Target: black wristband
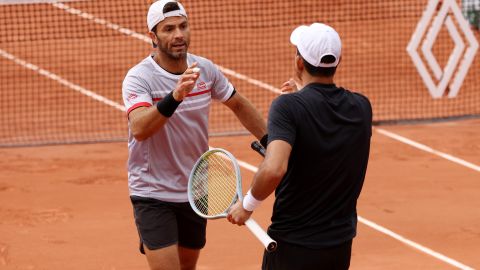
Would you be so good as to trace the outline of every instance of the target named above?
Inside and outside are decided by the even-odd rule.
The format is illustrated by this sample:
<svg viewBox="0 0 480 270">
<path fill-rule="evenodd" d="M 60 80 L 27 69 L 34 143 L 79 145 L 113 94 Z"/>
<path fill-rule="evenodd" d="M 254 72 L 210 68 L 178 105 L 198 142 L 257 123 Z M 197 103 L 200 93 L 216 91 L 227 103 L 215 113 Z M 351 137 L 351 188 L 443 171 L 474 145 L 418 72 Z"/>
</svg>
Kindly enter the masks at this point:
<svg viewBox="0 0 480 270">
<path fill-rule="evenodd" d="M 179 105 L 182 101 L 176 101 L 173 97 L 173 92 L 171 92 L 167 95 L 161 100 L 156 104 L 157 109 L 160 113 L 166 117 L 171 117 Z"/>
<path fill-rule="evenodd" d="M 265 148 L 267 148 L 268 138 L 268 134 L 265 134 L 260 140 L 260 144 Z"/>
</svg>

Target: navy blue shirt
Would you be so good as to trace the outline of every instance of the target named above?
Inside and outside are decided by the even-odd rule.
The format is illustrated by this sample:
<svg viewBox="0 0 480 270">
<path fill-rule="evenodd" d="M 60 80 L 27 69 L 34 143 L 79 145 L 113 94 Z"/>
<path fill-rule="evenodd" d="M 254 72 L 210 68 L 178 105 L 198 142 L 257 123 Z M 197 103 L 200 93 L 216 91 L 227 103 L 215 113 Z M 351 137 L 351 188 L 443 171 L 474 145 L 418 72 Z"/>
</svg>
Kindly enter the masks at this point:
<svg viewBox="0 0 480 270">
<path fill-rule="evenodd" d="M 331 85 L 314 83 L 306 86 L 300 91 L 280 96 L 274 100 L 270 109 L 268 121 L 268 141 L 282 140 L 292 145 L 292 151 L 289 159 L 287 172 L 276 189 L 275 193 L 276 199 L 274 205 L 269 234 L 274 239 L 310 248 L 319 248 L 335 246 L 350 240 L 356 235 L 357 218 L 356 204 L 363 185 L 368 161 L 372 128 L 372 111 L 370 102 L 365 96 Z"/>
</svg>

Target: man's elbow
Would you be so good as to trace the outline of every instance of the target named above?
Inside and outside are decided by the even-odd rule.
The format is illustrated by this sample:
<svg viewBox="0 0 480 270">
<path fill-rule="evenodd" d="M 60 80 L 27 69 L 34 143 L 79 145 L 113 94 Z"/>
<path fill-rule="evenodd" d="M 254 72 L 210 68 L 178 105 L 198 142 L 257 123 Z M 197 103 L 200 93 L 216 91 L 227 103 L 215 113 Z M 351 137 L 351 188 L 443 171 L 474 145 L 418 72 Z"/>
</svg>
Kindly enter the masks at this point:
<svg viewBox="0 0 480 270">
<path fill-rule="evenodd" d="M 271 166 L 267 166 L 264 170 L 265 176 L 273 182 L 280 182 L 281 180 L 284 176 L 287 168 L 282 166 L 276 167 Z"/>
<path fill-rule="evenodd" d="M 133 138 L 134 137 L 136 141 L 143 141 L 147 139 L 147 137 L 142 135 L 143 134 L 133 134 Z"/>
<path fill-rule="evenodd" d="M 139 141 L 143 141 L 149 138 L 148 137 L 148 136 L 144 130 L 140 129 L 132 128 L 131 131 L 132 135 L 135 139 L 135 140 Z"/>
</svg>

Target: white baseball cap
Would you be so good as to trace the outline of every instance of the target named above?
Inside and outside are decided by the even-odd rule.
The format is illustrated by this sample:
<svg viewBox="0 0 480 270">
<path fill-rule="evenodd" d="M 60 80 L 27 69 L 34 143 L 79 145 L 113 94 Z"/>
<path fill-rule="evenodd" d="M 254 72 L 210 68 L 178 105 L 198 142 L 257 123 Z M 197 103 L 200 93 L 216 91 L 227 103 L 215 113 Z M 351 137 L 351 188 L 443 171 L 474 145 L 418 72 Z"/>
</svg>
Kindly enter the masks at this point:
<svg viewBox="0 0 480 270">
<path fill-rule="evenodd" d="M 174 0 L 161 0 L 153 3 L 150 7 L 148 11 L 147 18 L 147 23 L 149 31 L 151 31 L 157 24 L 165 19 L 165 18 L 175 16 L 182 16 L 187 17 L 186 11 L 185 10 L 183 6 L 178 2 Z M 163 11 L 166 4 L 172 2 L 178 4 L 179 10 L 175 10 L 165 13 Z"/>
<path fill-rule="evenodd" d="M 303 59 L 307 61 L 310 64 L 316 67 L 336 67 L 339 62 L 341 54 L 341 46 L 342 48 L 341 40 L 337 32 L 331 27 L 325 24 L 319 23 L 314 23 L 309 26 L 303 25 L 298 27 L 291 33 L 290 40 L 292 44 L 296 46 Z M 335 61 L 332 63 L 322 63 L 321 61 L 323 57 L 329 55 L 335 57 Z"/>
</svg>

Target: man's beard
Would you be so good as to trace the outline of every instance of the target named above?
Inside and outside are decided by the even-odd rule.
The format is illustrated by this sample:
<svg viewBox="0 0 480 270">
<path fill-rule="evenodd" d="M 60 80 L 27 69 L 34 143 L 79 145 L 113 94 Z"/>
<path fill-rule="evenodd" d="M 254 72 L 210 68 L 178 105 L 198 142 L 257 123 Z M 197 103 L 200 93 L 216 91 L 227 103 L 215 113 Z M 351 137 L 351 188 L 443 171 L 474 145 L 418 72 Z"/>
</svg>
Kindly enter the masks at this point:
<svg viewBox="0 0 480 270">
<path fill-rule="evenodd" d="M 169 50 L 164 46 L 160 45 L 158 46 L 159 50 L 163 53 L 168 57 L 174 60 L 178 60 L 185 59 L 187 55 L 188 48 L 188 44 L 187 42 L 185 43 L 186 49 L 186 50 L 182 52 L 174 52 Z"/>
</svg>

